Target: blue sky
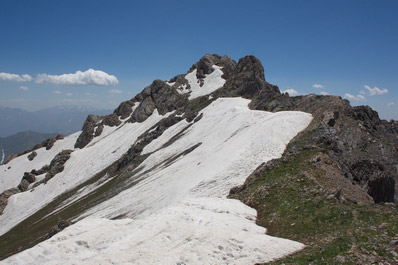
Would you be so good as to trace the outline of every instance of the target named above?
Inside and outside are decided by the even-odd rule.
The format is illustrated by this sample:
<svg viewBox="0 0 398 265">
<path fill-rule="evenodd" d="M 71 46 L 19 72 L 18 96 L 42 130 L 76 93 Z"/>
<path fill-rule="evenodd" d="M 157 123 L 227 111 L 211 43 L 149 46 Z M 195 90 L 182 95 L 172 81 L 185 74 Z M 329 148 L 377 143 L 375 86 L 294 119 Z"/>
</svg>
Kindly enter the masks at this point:
<svg viewBox="0 0 398 265">
<path fill-rule="evenodd" d="M 155 79 L 167 80 L 178 74 L 185 73 L 195 61 L 207 53 L 227 55 L 236 60 L 248 54 L 254 55 L 262 61 L 267 81 L 276 85 L 283 91 L 289 90 L 291 94 L 326 93 L 350 98 L 353 105 L 370 105 L 385 119 L 398 119 L 398 29 L 398 1 L 298 1 L 149 1 L 14 1 L 2 0 L 0 4 L 0 23 L 2 29 L 0 35 L 0 106 L 19 107 L 30 111 L 58 105 L 81 105 L 113 109 L 122 101 L 131 98 Z M 76 76 L 61 76 L 65 74 L 72 74 L 81 71 L 79 84 L 75 82 Z M 91 76 L 87 69 L 94 69 Z"/>
</svg>

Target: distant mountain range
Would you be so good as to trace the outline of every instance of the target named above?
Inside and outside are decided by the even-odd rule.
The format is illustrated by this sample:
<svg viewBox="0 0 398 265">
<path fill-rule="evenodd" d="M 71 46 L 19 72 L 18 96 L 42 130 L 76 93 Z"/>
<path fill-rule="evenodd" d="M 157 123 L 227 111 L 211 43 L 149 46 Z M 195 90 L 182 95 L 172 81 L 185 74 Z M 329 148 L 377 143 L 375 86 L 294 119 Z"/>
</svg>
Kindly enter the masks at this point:
<svg viewBox="0 0 398 265">
<path fill-rule="evenodd" d="M 81 106 L 62 106 L 60 107 L 54 107 L 32 112 L 16 108 L 0 107 L 0 137 L 6 137 L 20 132 L 33 131 L 41 133 L 55 133 L 67 135 L 77 131 L 81 129 L 84 121 L 89 114 L 104 115 L 109 114 L 112 110 L 104 110 Z"/>
<path fill-rule="evenodd" d="M 56 136 L 56 133 L 39 133 L 31 131 L 26 131 L 24 132 L 20 132 L 4 138 L 0 137 L 0 164 L 7 159 L 8 155 L 13 154 L 17 154 L 22 152 L 28 149 L 30 149 L 36 144 L 43 142 L 45 139 Z"/>
</svg>

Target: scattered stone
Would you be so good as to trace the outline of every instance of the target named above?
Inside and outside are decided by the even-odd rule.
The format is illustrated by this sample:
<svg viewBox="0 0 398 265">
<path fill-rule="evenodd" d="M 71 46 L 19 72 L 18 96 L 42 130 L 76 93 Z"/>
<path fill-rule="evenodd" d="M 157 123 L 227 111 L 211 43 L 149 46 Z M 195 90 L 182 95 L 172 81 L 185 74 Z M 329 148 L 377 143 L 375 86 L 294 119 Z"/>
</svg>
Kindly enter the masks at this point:
<svg viewBox="0 0 398 265">
<path fill-rule="evenodd" d="M 395 245 L 393 246 L 398 245 L 398 240 L 394 240 L 390 241 L 389 245 Z"/>
<path fill-rule="evenodd" d="M 22 179 L 27 181 L 29 184 L 35 182 L 35 174 L 34 174 L 30 172 L 25 172 L 23 177 Z"/>
<path fill-rule="evenodd" d="M 18 186 L 18 189 L 22 192 L 26 191 L 28 188 L 30 183 L 26 180 L 24 179 L 23 179 L 22 180 Z"/>
<path fill-rule="evenodd" d="M 55 235 L 63 230 L 71 224 L 69 221 L 61 220 L 58 224 L 52 227 L 49 231 L 46 236 L 46 239 L 48 239 Z"/>
<path fill-rule="evenodd" d="M 46 140 L 42 142 L 42 146 L 46 148 L 46 150 L 50 150 L 53 146 L 56 141 L 56 138 L 50 138 L 46 139 Z"/>
<path fill-rule="evenodd" d="M 31 161 L 37 156 L 37 153 L 34 151 L 32 151 L 30 155 L 27 156 L 28 160 Z"/>
</svg>

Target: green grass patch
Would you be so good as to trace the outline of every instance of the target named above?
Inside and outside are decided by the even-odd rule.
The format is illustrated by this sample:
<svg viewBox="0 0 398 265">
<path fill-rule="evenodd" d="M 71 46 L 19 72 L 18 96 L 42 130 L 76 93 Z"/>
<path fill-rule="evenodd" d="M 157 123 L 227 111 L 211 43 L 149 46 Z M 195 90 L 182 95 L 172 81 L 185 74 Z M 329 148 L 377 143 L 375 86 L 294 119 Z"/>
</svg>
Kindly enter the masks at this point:
<svg viewBox="0 0 398 265">
<path fill-rule="evenodd" d="M 375 258 L 379 262 L 388 262 L 392 264 L 398 262 L 391 253 L 391 246 L 389 242 L 393 239 L 398 237 L 398 215 L 397 208 L 392 205 L 359 205 L 347 200 L 339 200 L 328 195 L 316 181 L 318 175 L 323 173 L 309 160 L 321 150 L 303 150 L 293 157 L 281 159 L 278 163 L 264 174 L 251 181 L 249 185 L 239 192 L 230 196 L 241 200 L 257 210 L 258 214 L 257 223 L 267 228 L 267 233 L 271 235 L 298 241 L 303 243 L 307 246 L 304 250 L 271 264 L 356 264 L 371 263 Z"/>
</svg>

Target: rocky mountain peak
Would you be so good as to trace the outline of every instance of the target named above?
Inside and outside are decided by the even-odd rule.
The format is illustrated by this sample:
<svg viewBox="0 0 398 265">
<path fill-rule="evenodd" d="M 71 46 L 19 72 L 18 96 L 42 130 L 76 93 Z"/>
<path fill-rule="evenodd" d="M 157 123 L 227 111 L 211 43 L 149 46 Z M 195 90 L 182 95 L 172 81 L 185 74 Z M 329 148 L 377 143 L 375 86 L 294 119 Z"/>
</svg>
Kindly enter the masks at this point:
<svg viewBox="0 0 398 265">
<path fill-rule="evenodd" d="M 231 76 L 237 65 L 237 63 L 232 59 L 227 56 L 222 56 L 215 54 L 205 54 L 199 61 L 192 65 L 188 72 L 191 72 L 196 69 L 197 70 L 196 75 L 198 79 L 204 78 L 209 74 L 213 72 L 213 65 L 216 65 L 222 67 L 223 77 L 224 79 L 228 79 Z"/>
</svg>

